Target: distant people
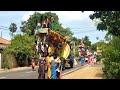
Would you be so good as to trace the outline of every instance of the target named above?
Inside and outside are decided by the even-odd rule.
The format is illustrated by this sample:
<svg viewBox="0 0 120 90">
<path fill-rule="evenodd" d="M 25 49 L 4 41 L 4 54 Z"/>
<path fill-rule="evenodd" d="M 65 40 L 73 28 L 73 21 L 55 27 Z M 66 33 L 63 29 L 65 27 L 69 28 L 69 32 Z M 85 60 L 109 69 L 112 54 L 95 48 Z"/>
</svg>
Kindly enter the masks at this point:
<svg viewBox="0 0 120 90">
<path fill-rule="evenodd" d="M 94 59 L 94 64 L 96 64 L 96 60 L 97 61 L 95 56 Z"/>
<path fill-rule="evenodd" d="M 35 64 L 35 57 L 36 56 L 32 55 L 32 69 L 34 72 Z"/>
<path fill-rule="evenodd" d="M 88 62 L 88 56 L 86 54 L 85 58 L 85 62 Z"/>
<path fill-rule="evenodd" d="M 40 28 L 41 30 L 41 24 L 42 23 L 38 22 L 36 27 L 35 34 L 38 35 L 39 33 Z"/>
<path fill-rule="evenodd" d="M 39 22 L 38 21 L 36 29 L 38 30 L 41 29 L 41 23 Z"/>
<path fill-rule="evenodd" d="M 74 56 L 70 54 L 70 56 L 68 57 L 70 61 L 69 62 L 71 68 L 73 68 L 74 58 Z"/>
<path fill-rule="evenodd" d="M 88 58 L 88 63 L 91 64 L 91 55 L 89 53 Z"/>
<path fill-rule="evenodd" d="M 48 44 L 46 43 L 44 43 L 44 57 L 46 57 L 48 53 Z"/>
<path fill-rule="evenodd" d="M 84 65 L 84 55 L 82 53 L 80 61 L 82 66 Z"/>
<path fill-rule="evenodd" d="M 93 54 L 93 64 L 96 64 L 96 58 Z"/>
<path fill-rule="evenodd" d="M 66 58 L 60 57 L 62 70 L 65 70 L 65 62 L 66 64 L 65 59 Z"/>
</svg>

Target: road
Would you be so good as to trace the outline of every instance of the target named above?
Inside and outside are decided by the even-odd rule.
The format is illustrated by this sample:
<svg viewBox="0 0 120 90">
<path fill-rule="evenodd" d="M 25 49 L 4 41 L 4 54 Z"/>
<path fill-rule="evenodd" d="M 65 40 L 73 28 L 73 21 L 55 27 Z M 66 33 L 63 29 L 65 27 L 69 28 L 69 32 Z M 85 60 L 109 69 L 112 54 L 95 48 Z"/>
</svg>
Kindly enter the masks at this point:
<svg viewBox="0 0 120 90">
<path fill-rule="evenodd" d="M 31 68 L 18 71 L 13 71 L 0 73 L 0 79 L 37 79 L 38 77 L 38 71 L 37 73 L 38 66 L 37 68 L 36 66 L 35 71 L 31 71 L 33 70 Z M 78 65 L 74 66 L 75 67 L 70 69 L 66 69 L 63 71 L 63 75 L 67 74 L 68 73 L 72 72 L 79 68 L 85 67 L 87 64 L 85 66 L 81 66 L 79 63 Z"/>
</svg>

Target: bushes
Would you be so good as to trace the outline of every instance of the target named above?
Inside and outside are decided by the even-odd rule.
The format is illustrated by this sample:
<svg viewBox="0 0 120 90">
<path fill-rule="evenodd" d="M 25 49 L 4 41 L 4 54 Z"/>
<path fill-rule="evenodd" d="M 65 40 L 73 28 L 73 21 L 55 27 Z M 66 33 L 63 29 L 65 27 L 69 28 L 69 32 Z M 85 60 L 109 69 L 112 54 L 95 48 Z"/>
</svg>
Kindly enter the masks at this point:
<svg viewBox="0 0 120 90">
<path fill-rule="evenodd" d="M 9 69 L 17 67 L 18 65 L 14 55 L 10 54 L 5 54 L 4 53 L 3 58 L 2 68 L 6 68 Z"/>
<path fill-rule="evenodd" d="M 31 36 L 30 36 L 23 34 L 25 35 L 18 35 L 20 34 L 16 35 L 12 41 L 11 40 L 11 45 L 10 45 L 4 49 L 6 50 L 2 51 L 4 52 L 3 55 L 4 55 L 3 58 L 4 56 L 3 61 L 4 61 L 3 64 L 3 68 L 10 68 L 8 69 L 18 66 L 22 67 L 23 66 L 28 66 L 30 63 L 29 64 L 31 55 L 33 53 L 33 49 L 34 41 L 33 42 L 34 38 Z"/>
<path fill-rule="evenodd" d="M 103 69 L 104 73 L 106 77 L 106 78 L 111 79 L 120 79 L 120 63 L 114 62 L 108 60 L 104 60 L 103 62 L 105 65 Z"/>
<path fill-rule="evenodd" d="M 103 70 L 106 77 L 106 78 L 111 79 L 120 79 L 120 41 L 119 43 L 120 37 L 113 37 L 113 38 L 110 42 L 108 46 L 103 53 L 104 61 L 103 59 L 104 66 Z"/>
<path fill-rule="evenodd" d="M 97 55 L 96 58 L 97 61 L 101 61 L 102 57 L 101 55 Z"/>
</svg>

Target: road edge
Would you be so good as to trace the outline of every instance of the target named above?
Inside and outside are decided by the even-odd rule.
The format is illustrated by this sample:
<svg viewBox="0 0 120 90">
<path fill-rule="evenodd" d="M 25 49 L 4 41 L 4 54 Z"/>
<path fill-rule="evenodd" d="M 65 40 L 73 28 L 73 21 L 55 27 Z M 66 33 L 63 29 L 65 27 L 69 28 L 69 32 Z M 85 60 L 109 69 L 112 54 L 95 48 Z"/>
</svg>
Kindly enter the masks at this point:
<svg viewBox="0 0 120 90">
<path fill-rule="evenodd" d="M 73 69 L 67 72 L 62 74 L 62 76 L 69 74 L 78 70 L 85 67 L 90 66 L 92 65 L 87 64 L 85 65 L 84 66 Z"/>
</svg>

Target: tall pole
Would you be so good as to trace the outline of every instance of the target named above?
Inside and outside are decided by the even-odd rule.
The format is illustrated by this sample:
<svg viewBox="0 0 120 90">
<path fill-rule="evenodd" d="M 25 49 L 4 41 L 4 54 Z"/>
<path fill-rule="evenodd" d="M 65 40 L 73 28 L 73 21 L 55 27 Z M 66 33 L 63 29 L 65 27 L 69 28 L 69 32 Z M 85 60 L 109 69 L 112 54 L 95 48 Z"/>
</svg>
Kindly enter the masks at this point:
<svg viewBox="0 0 120 90">
<path fill-rule="evenodd" d="M 1 52 L 0 54 L 0 68 L 1 70 L 1 65 L 2 59 Z"/>
<path fill-rule="evenodd" d="M 2 36 L 2 30 L 1 32 L 1 38 Z"/>
<path fill-rule="evenodd" d="M 74 47 L 73 45 L 74 49 L 73 47 L 74 56 L 75 58 L 75 43 L 74 41 Z"/>
<path fill-rule="evenodd" d="M 35 26 L 37 26 L 37 22 L 36 15 L 36 10 L 35 12 Z M 34 32 L 34 38 L 36 41 L 36 37 Z"/>
</svg>

